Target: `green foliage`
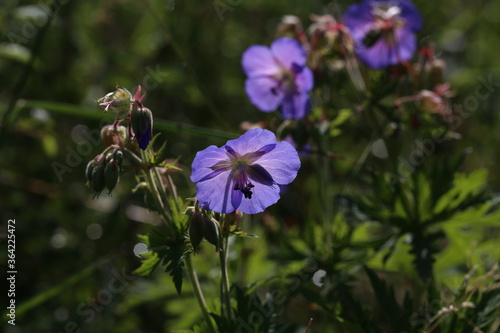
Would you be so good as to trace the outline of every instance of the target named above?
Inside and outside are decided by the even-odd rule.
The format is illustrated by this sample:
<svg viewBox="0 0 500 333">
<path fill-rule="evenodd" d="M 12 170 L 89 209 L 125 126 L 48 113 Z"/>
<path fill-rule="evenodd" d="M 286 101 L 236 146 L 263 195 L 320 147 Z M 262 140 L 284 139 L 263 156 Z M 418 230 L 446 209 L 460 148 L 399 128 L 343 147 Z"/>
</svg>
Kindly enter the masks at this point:
<svg viewBox="0 0 500 333">
<path fill-rule="evenodd" d="M 245 76 L 241 68 L 241 53 L 252 44 L 269 45 L 282 15 L 297 14 L 305 28 L 311 24 L 310 14 L 338 14 L 329 1 L 215 1 L 227 7 L 221 20 L 212 2 L 152 1 L 52 1 L 36 4 L 23 0 L 0 3 L 0 80 L 2 87 L 0 98 L 0 180 L 2 221 L 16 217 L 18 278 L 16 282 L 16 326 L 19 331 L 64 332 L 75 323 L 82 332 L 211 332 L 198 307 L 193 287 L 184 278 L 188 272 L 186 258 L 191 256 L 212 319 L 220 332 L 356 332 L 434 332 L 496 332 L 500 326 L 499 261 L 500 256 L 498 147 L 500 142 L 498 85 L 500 57 L 491 49 L 499 43 L 496 1 L 469 2 L 444 0 L 438 4 L 416 0 L 426 23 L 418 38 L 420 47 L 435 42 L 436 55 L 448 64 L 444 74 L 452 84 L 453 96 L 448 101 L 459 111 L 450 122 L 423 111 L 412 101 L 395 108 L 395 100 L 421 89 L 434 89 L 427 76 L 414 88 L 398 67 L 372 72 L 361 66 L 357 83 L 348 79 L 354 68 L 339 67 L 339 57 L 329 59 L 315 74 L 314 109 L 306 120 L 287 125 L 274 113 L 259 113 L 244 94 Z M 194 197 L 195 187 L 189 180 L 189 168 L 196 152 L 212 144 L 219 145 L 255 124 L 269 128 L 281 138 L 290 135 L 305 152 L 297 180 L 282 192 L 282 199 L 262 214 L 245 217 L 229 228 L 230 246 L 227 269 L 232 281 L 231 319 L 221 315 L 219 255 L 207 242 L 194 256 L 187 238 L 188 218 L 185 198 Z M 103 195 L 92 201 L 92 191 L 84 185 L 85 164 L 103 149 L 98 133 L 103 123 L 110 124 L 115 116 L 103 113 L 93 100 L 118 84 L 128 87 L 145 86 L 156 135 L 147 152 L 148 168 L 129 158 L 112 196 Z M 145 173 L 156 169 L 166 192 L 160 198 L 168 217 L 160 215 Z M 443 130 L 443 143 L 434 142 L 432 153 L 422 153 L 413 143 L 431 138 Z M 401 161 L 415 151 L 423 158 L 405 171 Z M 133 271 L 136 277 L 119 286 L 114 273 Z M 375 140 L 385 143 L 388 157 L 372 155 Z M 147 252 L 134 256 L 135 243 L 147 244 Z M 47 7 L 60 2 L 53 16 Z M 360 90 L 361 79 L 366 82 L 368 92 Z M 411 65 L 421 62 L 417 55 Z M 479 98 L 478 91 L 490 95 Z M 2 245 L 0 256 L 7 255 Z"/>
<path fill-rule="evenodd" d="M 170 241 L 166 235 L 154 229 L 149 236 L 142 235 L 138 236 L 140 240 L 145 243 L 150 250 L 146 253 L 141 254 L 142 259 L 142 263 L 133 273 L 142 276 L 148 276 L 160 265 L 165 266 L 165 272 L 169 273 L 176 288 L 178 294 L 180 295 L 182 290 L 184 261 L 186 257 L 190 252 L 186 245 L 186 240 L 182 239 Z"/>
<path fill-rule="evenodd" d="M 438 163 L 431 168 L 418 168 L 413 174 L 408 174 L 404 181 L 396 180 L 386 174 L 375 174 L 371 176 L 372 193 L 365 194 L 358 197 L 345 197 L 348 201 L 356 205 L 357 210 L 351 213 L 360 221 L 376 221 L 380 226 L 380 230 L 386 229 L 382 236 L 363 240 L 375 244 L 375 251 L 389 249 L 382 259 L 385 264 L 396 249 L 396 242 L 401 237 L 405 237 L 410 247 L 410 252 L 413 256 L 413 263 L 422 279 L 429 280 L 432 276 L 432 270 L 436 255 L 443 250 L 443 245 L 447 237 L 445 230 L 452 224 L 454 220 L 466 214 L 470 218 L 469 223 L 477 219 L 487 219 L 496 218 L 496 213 L 491 216 L 488 212 L 492 207 L 493 202 L 487 192 L 485 170 L 477 170 L 468 175 L 456 173 L 459 163 L 455 162 Z"/>
</svg>

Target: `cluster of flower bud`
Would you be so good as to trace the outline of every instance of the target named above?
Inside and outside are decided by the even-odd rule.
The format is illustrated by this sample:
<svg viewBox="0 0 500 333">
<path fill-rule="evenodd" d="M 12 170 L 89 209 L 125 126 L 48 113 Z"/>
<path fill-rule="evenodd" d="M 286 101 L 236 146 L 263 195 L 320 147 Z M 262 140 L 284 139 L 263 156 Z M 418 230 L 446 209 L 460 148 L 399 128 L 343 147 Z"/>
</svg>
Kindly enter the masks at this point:
<svg viewBox="0 0 500 333">
<path fill-rule="evenodd" d="M 98 155 L 87 164 L 85 173 L 88 185 L 95 193 L 94 198 L 99 196 L 102 191 L 107 187 L 109 195 L 115 187 L 119 180 L 120 173 L 123 160 L 123 154 L 121 150 L 114 148 L 106 151 Z"/>
<path fill-rule="evenodd" d="M 141 95 L 142 88 L 139 85 L 134 96 L 124 87 L 117 86 L 115 91 L 109 93 L 96 101 L 103 107 L 105 112 L 109 111 L 116 113 L 116 119 L 113 128 L 103 128 L 102 136 L 108 139 L 104 141 L 105 145 L 118 144 L 115 139 L 121 139 L 121 142 L 125 142 L 125 138 L 127 138 L 127 132 L 123 126 L 118 126 L 122 120 L 129 120 L 128 127 L 128 138 L 135 137 L 138 147 L 145 150 L 148 146 L 152 138 L 153 119 L 151 110 L 143 106 L 142 101 L 146 94 Z M 112 132 L 117 135 L 115 138 Z"/>
<path fill-rule="evenodd" d="M 217 252 L 220 248 L 220 227 L 218 222 L 214 218 L 210 218 L 202 212 L 197 210 L 192 214 L 190 221 L 189 230 L 189 235 L 192 246 L 196 250 L 203 239 L 204 238 L 209 242 L 215 246 Z"/>
</svg>

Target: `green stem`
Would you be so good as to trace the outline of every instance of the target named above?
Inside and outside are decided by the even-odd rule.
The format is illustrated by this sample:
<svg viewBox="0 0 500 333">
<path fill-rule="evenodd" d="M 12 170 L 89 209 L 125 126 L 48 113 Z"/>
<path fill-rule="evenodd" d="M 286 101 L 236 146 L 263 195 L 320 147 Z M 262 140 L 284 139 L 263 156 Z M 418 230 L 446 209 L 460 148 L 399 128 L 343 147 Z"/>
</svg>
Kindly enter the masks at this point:
<svg viewBox="0 0 500 333">
<path fill-rule="evenodd" d="M 226 226 L 223 221 L 223 232 L 222 249 L 219 256 L 220 260 L 221 268 L 221 315 L 225 318 L 230 322 L 232 321 L 231 301 L 230 294 L 230 285 L 228 275 L 228 269 L 227 264 L 229 248 L 229 234 L 224 230 Z"/>
<path fill-rule="evenodd" d="M 153 178 L 155 179 L 159 193 L 160 193 L 161 198 L 165 204 L 168 203 L 168 197 L 166 191 L 165 186 L 161 179 L 161 177 L 157 168 L 155 167 L 151 167 Z M 177 199 L 176 196 L 175 199 Z"/>
<path fill-rule="evenodd" d="M 144 171 L 149 189 L 152 194 L 154 200 L 159 212 L 164 219 L 166 224 L 170 224 L 171 217 L 164 202 L 162 201 L 162 197 L 159 191 L 153 175 L 153 170 L 154 168 L 149 165 L 149 160 L 146 151 L 141 151 L 143 161 L 143 165 L 146 169 Z"/>
<path fill-rule="evenodd" d="M 148 185 L 156 204 L 158 210 L 168 224 L 172 221 L 170 214 L 167 209 L 166 203 L 168 203 L 168 199 L 165 187 L 161 179 L 161 177 L 156 167 L 150 165 L 150 162 L 146 151 L 141 151 L 142 161 L 142 165 L 146 168 L 145 173 Z M 211 319 L 209 314 L 204 296 L 195 270 L 192 261 L 191 256 L 187 256 L 186 260 L 187 269 L 193 289 L 195 295 L 202 312 L 203 317 L 207 324 L 210 333 L 215 333 L 217 332 Z M 177 203 L 177 194 L 175 190 L 172 193 Z M 175 186 L 170 178 L 170 186 Z"/>
<path fill-rule="evenodd" d="M 122 150 L 129 159 L 139 166 L 142 165 L 142 161 L 135 153 L 130 150 L 126 148 L 123 148 Z"/>
<path fill-rule="evenodd" d="M 204 296 L 195 270 L 193 266 L 191 256 L 188 256 L 186 259 L 187 269 L 194 292 L 199 305 L 202 312 L 203 317 L 207 324 L 210 333 L 216 333 L 216 330 L 209 314 Z"/>
</svg>

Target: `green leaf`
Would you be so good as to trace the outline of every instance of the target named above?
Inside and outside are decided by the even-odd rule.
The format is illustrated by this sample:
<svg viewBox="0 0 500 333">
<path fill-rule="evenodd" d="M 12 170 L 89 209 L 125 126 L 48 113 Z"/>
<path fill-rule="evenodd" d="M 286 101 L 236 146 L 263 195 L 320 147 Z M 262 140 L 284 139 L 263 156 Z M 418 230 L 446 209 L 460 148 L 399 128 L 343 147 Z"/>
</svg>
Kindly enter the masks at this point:
<svg viewBox="0 0 500 333">
<path fill-rule="evenodd" d="M 475 171 L 468 175 L 464 174 L 457 174 L 453 182 L 453 187 L 439 199 L 434 209 L 434 214 L 439 214 L 446 211 L 449 212 L 458 208 L 467 201 L 481 194 L 486 184 L 487 176 L 487 171 L 483 169 Z"/>
<path fill-rule="evenodd" d="M 230 235 L 235 235 L 241 237 L 259 238 L 259 236 L 246 232 L 242 230 L 237 226 L 236 225 L 232 225 L 230 228 L 229 233 L 230 231 Z"/>
<path fill-rule="evenodd" d="M 147 252 L 140 255 L 143 260 L 140 267 L 133 271 L 133 275 L 134 274 L 141 276 L 148 276 L 153 272 L 160 262 L 160 258 L 158 257 L 158 253 L 151 251 Z"/>
<path fill-rule="evenodd" d="M 166 146 L 167 142 L 165 141 L 158 151 L 155 153 L 154 160 L 154 165 L 158 165 L 159 164 L 165 160 L 167 156 L 168 151 L 167 153 Z"/>
<path fill-rule="evenodd" d="M 165 271 L 170 273 L 171 276 L 178 294 L 181 295 L 183 278 L 183 270 L 184 264 L 183 262 L 186 257 L 184 244 L 181 246 L 171 246 L 163 259 L 162 264 L 167 266 L 166 267 Z"/>
</svg>

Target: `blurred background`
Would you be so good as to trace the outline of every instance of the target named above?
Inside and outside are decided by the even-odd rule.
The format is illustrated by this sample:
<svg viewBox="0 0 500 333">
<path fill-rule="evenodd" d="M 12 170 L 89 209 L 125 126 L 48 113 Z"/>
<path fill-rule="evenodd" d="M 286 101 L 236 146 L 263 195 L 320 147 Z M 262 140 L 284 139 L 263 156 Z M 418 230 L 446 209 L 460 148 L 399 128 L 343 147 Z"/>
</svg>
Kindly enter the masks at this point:
<svg viewBox="0 0 500 333">
<path fill-rule="evenodd" d="M 2 272 L 7 271 L 7 219 L 16 220 L 16 326 L 1 322 L 3 332 L 81 332 L 178 332 L 192 327 L 200 318 L 187 282 L 182 297 L 177 296 L 170 277 L 160 270 L 148 278 L 129 275 L 140 265 L 139 253 L 145 252 L 136 235 L 146 233 L 159 223 L 159 218 L 145 208 L 143 195 L 131 194 L 134 177 L 124 175 L 112 196 L 103 195 L 97 200 L 85 185 L 85 165 L 104 148 L 98 138 L 99 129 L 113 120 L 94 102 L 119 84 L 133 92 L 141 84 L 147 93 L 145 104 L 153 111 L 156 131 L 167 144 L 169 155 L 188 169 L 195 153 L 210 144 L 220 145 L 242 132 L 242 121 L 258 122 L 266 116 L 250 104 L 243 90 L 245 77 L 239 64 L 243 51 L 252 44 L 269 45 L 276 36 L 276 28 L 283 15 L 297 15 L 308 27 L 311 14 L 325 14 L 343 10 L 355 1 L 262 1 L 237 1 L 113 0 L 104 2 L 95 0 L 27 1 L 3 0 L 0 6 L 0 132 L 0 259 Z M 420 43 L 434 42 L 436 54 L 447 63 L 445 75 L 458 95 L 453 102 L 471 110 L 455 130 L 462 138 L 448 148 L 468 152 L 463 170 L 489 169 L 488 186 L 492 191 L 499 192 L 500 134 L 499 110 L 500 98 L 500 34 L 500 2 L 496 0 L 444 0 L 437 2 L 417 0 L 416 4 L 424 19 L 424 28 L 419 34 Z M 205 273 L 201 279 L 208 296 L 217 296 L 217 271 L 210 270 L 216 260 L 208 247 L 194 262 Z M 266 259 L 266 250 L 245 240 L 255 252 L 244 282 L 254 282 L 271 274 L 272 266 Z M 182 197 L 194 196 L 195 191 L 186 174 L 176 176 Z M 489 82 L 489 94 L 483 98 L 470 98 L 484 82 Z M 363 149 L 341 149 L 333 153 L 355 159 Z M 339 136 L 338 147 L 347 147 L 352 138 Z M 341 174 L 333 176 L 344 181 Z"/>
</svg>

